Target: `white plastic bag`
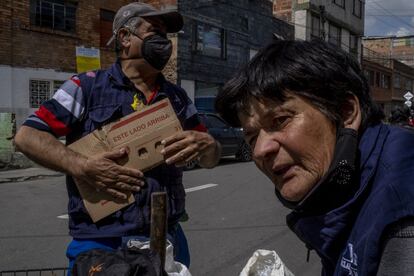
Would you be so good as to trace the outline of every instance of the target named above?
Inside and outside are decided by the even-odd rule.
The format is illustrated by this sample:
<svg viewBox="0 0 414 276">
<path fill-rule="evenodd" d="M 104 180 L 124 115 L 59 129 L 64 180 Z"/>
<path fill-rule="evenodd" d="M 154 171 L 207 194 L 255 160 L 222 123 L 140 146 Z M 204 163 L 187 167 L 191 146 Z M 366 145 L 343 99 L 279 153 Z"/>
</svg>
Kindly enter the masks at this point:
<svg viewBox="0 0 414 276">
<path fill-rule="evenodd" d="M 167 240 L 166 251 L 165 264 L 164 268 L 165 270 L 169 276 L 192 276 L 187 267 L 179 262 L 174 261 L 173 252 L 173 246 L 170 241 Z M 127 246 L 129 248 L 147 249 L 151 246 L 149 241 L 141 241 L 132 239 L 128 241 Z"/>
<path fill-rule="evenodd" d="M 239 275 L 240 276 L 294 276 L 294 274 L 284 265 L 282 261 L 278 255 L 275 251 L 265 250 L 260 249 L 256 250 L 243 269 Z"/>
<path fill-rule="evenodd" d="M 170 276 L 192 276 L 187 267 L 183 264 L 179 262 L 174 261 L 173 254 L 173 246 L 168 240 L 167 242 L 166 253 L 165 266 L 165 270 L 168 274 Z"/>
</svg>

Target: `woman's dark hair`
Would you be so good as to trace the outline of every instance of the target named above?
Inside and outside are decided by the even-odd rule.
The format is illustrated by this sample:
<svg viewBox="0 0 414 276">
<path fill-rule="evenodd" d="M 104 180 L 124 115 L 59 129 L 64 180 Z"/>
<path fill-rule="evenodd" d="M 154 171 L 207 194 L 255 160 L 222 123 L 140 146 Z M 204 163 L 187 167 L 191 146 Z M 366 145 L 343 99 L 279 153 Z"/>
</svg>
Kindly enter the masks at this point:
<svg viewBox="0 0 414 276">
<path fill-rule="evenodd" d="M 359 100 L 362 112 L 362 128 L 380 122 L 384 116 L 383 112 L 372 100 L 369 94 L 369 87 L 365 77 L 357 61 L 347 53 L 335 46 L 319 40 L 309 41 L 288 41 L 280 40 L 272 43 L 263 49 L 225 85 L 216 98 L 216 110 L 227 122 L 234 126 L 240 126 L 238 112 L 248 112 L 251 99 L 265 100 L 270 99 L 282 102 L 286 99 L 286 93 L 290 92 L 306 99 L 315 106 L 339 127 L 343 124 L 341 112 L 341 107 L 350 93 L 354 94 Z"/>
</svg>

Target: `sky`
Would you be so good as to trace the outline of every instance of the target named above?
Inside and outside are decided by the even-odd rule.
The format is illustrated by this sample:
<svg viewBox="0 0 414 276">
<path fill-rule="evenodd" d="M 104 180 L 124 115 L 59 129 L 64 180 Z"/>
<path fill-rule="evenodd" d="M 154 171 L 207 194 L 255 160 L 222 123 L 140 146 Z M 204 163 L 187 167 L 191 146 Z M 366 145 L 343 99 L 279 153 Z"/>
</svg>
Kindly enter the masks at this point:
<svg viewBox="0 0 414 276">
<path fill-rule="evenodd" d="M 386 36 L 395 35 L 397 36 L 414 35 L 414 0 L 365 0 L 365 36 Z"/>
</svg>

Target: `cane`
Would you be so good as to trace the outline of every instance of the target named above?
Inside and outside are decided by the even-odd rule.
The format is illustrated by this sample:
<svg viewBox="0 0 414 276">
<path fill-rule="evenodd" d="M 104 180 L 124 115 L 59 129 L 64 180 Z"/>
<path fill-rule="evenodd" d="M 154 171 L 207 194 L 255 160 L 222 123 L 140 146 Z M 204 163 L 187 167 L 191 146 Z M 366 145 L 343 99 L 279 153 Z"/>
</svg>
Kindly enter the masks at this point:
<svg viewBox="0 0 414 276">
<path fill-rule="evenodd" d="M 151 217 L 150 240 L 150 248 L 160 256 L 162 269 L 164 269 L 165 262 L 166 248 L 167 221 L 167 199 L 166 192 L 154 192 L 151 196 Z"/>
</svg>

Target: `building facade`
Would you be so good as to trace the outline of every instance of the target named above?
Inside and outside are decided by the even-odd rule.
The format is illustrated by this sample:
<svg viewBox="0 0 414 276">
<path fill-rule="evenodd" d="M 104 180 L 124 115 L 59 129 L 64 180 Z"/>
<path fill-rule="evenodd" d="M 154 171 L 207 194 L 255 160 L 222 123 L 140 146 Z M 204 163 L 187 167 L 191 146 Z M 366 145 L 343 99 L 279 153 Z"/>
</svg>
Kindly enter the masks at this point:
<svg viewBox="0 0 414 276">
<path fill-rule="evenodd" d="M 360 0 L 274 0 L 274 6 L 273 13 L 279 18 L 290 21 L 295 27 L 295 39 L 310 40 L 316 38 L 320 38 L 336 45 L 353 54 L 359 61 L 361 57 L 361 38 L 364 32 L 364 1 Z"/>
<path fill-rule="evenodd" d="M 213 111 L 214 98 L 222 86 L 238 69 L 242 65 L 246 63 L 256 54 L 259 49 L 273 40 L 275 35 L 280 38 L 292 39 L 294 30 L 292 25 L 274 17 L 272 13 L 273 3 L 267 0 L 241 0 L 237 1 L 225 0 L 206 0 L 202 1 L 186 0 L 178 0 L 178 9 L 183 14 L 185 22 L 183 31 L 178 34 L 178 57 L 177 62 L 178 82 L 187 92 L 194 101 L 199 110 Z"/>
<path fill-rule="evenodd" d="M 370 92 L 374 100 L 381 105 L 386 116 L 389 117 L 393 109 L 398 106 L 403 106 L 405 101 L 403 96 L 408 92 L 413 92 L 414 72 L 414 68 L 407 65 L 397 60 L 388 58 L 388 57 L 382 54 L 374 52 L 368 49 L 364 49 L 364 55 L 362 65 L 370 87 Z"/>
<path fill-rule="evenodd" d="M 381 37 L 365 37 L 363 40 L 363 46 L 368 49 L 382 54 L 391 59 L 395 59 L 409 66 L 414 67 L 414 35 L 409 36 L 403 36 L 399 37 L 395 36 Z"/>
<path fill-rule="evenodd" d="M 112 21 L 116 11 L 123 5 L 133 2 L 132 0 L 102 0 L 98 1 L 76 0 L 1 0 L 0 5 L 0 84 L 0 113 L 14 113 L 18 125 L 44 101 L 50 98 L 63 82 L 79 71 L 79 62 L 77 62 L 77 46 L 88 51 L 99 52 L 98 58 L 101 68 L 106 68 L 115 61 L 116 57 L 113 47 L 107 47 L 106 43 L 112 34 Z M 240 66 L 248 61 L 261 47 L 270 42 L 275 34 L 279 37 L 293 38 L 293 27 L 287 23 L 273 17 L 272 12 L 272 2 L 267 0 L 243 0 L 239 1 L 223 0 L 149 0 L 140 2 L 147 2 L 161 9 L 177 9 L 184 15 L 185 27 L 180 33 L 169 35 L 174 45 L 173 55 L 163 72 L 169 80 L 181 85 L 200 108 L 211 109 L 214 96 L 223 83 L 231 77 Z"/>
<path fill-rule="evenodd" d="M 90 49 L 99 49 L 101 67 L 105 68 L 115 60 L 114 48 L 104 46 L 112 33 L 112 19 L 117 9 L 130 1 L 125 0 L 109 1 L 55 0 L 23 0 L 19 1 L 3 0 L 0 3 L 0 84 L 1 88 L 0 93 L 0 112 L 10 112 L 15 114 L 18 125 L 45 100 L 51 97 L 61 84 L 77 72 L 76 59 L 76 47 L 84 47 Z"/>
</svg>

